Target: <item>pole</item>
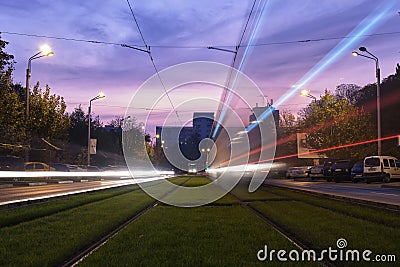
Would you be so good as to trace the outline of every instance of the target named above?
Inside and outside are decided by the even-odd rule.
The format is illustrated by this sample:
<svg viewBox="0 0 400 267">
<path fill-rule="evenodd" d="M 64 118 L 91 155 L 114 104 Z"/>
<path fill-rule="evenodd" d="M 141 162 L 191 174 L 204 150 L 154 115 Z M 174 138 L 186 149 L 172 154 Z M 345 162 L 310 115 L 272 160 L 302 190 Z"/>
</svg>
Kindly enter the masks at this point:
<svg viewBox="0 0 400 267">
<path fill-rule="evenodd" d="M 30 87 L 31 67 L 31 58 L 29 58 L 28 62 L 28 66 L 26 72 L 26 110 L 25 129 L 26 146 L 25 161 L 28 162 L 29 160 L 29 132 L 28 128 L 29 122 L 29 107 L 30 91 Z"/>
<path fill-rule="evenodd" d="M 87 157 L 87 166 L 90 166 L 90 146 L 91 136 L 90 138 L 91 134 L 91 104 L 92 100 L 89 101 L 88 116 L 88 140 Z"/>
<path fill-rule="evenodd" d="M 27 126 L 29 118 L 29 106 L 30 88 L 30 78 L 31 74 L 30 65 L 30 61 L 29 61 L 27 70 L 26 71 L 26 126 Z"/>
<path fill-rule="evenodd" d="M 378 58 L 376 61 L 376 69 L 377 87 L 377 128 L 378 134 L 377 132 L 378 138 L 378 156 L 381 156 L 381 149 L 382 151 L 381 142 L 381 124 L 380 105 L 380 71 L 378 62 Z"/>
</svg>

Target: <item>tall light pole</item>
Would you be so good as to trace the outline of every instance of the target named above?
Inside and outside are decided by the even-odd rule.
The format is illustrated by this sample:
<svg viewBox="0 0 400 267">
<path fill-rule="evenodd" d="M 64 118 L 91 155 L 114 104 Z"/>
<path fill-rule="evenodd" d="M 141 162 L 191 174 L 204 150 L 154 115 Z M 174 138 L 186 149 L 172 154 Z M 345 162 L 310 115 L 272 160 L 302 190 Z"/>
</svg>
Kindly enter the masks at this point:
<svg viewBox="0 0 400 267">
<path fill-rule="evenodd" d="M 35 54 L 28 59 L 28 66 L 26 72 L 26 117 L 25 119 L 26 129 L 28 129 L 29 117 L 29 108 L 30 88 L 31 67 L 31 62 L 32 60 L 48 56 L 50 56 L 54 55 L 54 51 L 53 53 L 48 45 L 44 45 L 40 47 L 40 51 Z M 29 161 L 29 151 L 27 150 L 25 157 L 25 161 Z M 26 130 L 27 140 L 27 144 L 29 139 L 28 136 L 28 130 Z"/>
<path fill-rule="evenodd" d="M 91 136 L 91 107 L 92 101 L 94 101 L 105 97 L 104 93 L 100 92 L 97 96 L 91 99 L 90 99 L 89 103 L 88 112 L 88 140 L 87 145 L 88 143 L 87 152 L 87 166 L 90 166 L 90 154 Z"/>
<path fill-rule="evenodd" d="M 201 151 L 202 153 L 207 152 L 206 155 L 205 170 L 207 170 L 208 166 L 208 162 L 209 154 L 211 150 L 210 148 L 202 148 Z"/>
<path fill-rule="evenodd" d="M 54 52 L 52 52 L 50 47 L 47 45 L 43 45 L 40 49 L 40 51 L 28 59 L 28 65 L 26 73 L 26 123 L 28 123 L 29 117 L 29 105 L 30 87 L 31 67 L 31 62 L 32 60 L 48 56 L 50 56 L 54 55 Z"/>
<path fill-rule="evenodd" d="M 355 51 L 352 52 L 353 56 L 361 56 L 375 61 L 376 82 L 377 98 L 377 128 L 378 148 L 378 156 L 382 155 L 381 154 L 381 125 L 380 104 L 380 75 L 379 60 L 376 56 L 371 53 L 364 47 L 359 47 L 359 50 L 366 53 L 370 55 L 370 56 L 363 54 L 359 53 Z"/>
</svg>

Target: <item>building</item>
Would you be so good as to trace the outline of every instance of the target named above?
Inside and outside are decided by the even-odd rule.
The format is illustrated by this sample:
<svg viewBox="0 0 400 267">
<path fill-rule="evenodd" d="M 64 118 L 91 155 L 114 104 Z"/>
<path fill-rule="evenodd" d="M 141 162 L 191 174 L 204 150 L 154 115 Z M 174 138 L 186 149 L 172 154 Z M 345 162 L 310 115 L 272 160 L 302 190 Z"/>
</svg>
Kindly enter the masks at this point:
<svg viewBox="0 0 400 267">
<path fill-rule="evenodd" d="M 253 113 L 249 116 L 249 124 L 250 124 L 255 121 L 260 117 L 262 113 L 266 112 L 269 108 L 272 108 L 272 113 L 274 120 L 276 129 L 277 128 L 279 128 L 279 110 L 277 110 L 272 107 L 272 103 L 265 106 L 261 106 L 261 107 L 256 104 L 256 108 L 255 106 L 252 110 Z"/>
<path fill-rule="evenodd" d="M 187 127 L 165 126 L 156 126 L 156 146 L 162 146 L 162 147 L 174 145 L 197 145 L 202 140 L 209 137 L 211 133 L 212 128 L 214 121 L 214 113 L 210 112 L 195 112 L 193 115 L 193 127 Z"/>
</svg>

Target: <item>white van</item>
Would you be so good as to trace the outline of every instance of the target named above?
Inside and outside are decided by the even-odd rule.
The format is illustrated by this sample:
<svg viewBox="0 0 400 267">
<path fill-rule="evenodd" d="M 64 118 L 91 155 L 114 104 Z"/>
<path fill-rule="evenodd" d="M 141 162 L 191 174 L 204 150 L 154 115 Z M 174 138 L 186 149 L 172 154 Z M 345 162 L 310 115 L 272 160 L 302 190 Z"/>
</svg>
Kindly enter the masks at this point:
<svg viewBox="0 0 400 267">
<path fill-rule="evenodd" d="M 390 182 L 391 179 L 400 178 L 400 162 L 397 158 L 389 156 L 369 156 L 364 159 L 364 173 L 363 175 L 367 183 L 371 182 L 373 180 L 381 180 L 384 182 Z"/>
</svg>

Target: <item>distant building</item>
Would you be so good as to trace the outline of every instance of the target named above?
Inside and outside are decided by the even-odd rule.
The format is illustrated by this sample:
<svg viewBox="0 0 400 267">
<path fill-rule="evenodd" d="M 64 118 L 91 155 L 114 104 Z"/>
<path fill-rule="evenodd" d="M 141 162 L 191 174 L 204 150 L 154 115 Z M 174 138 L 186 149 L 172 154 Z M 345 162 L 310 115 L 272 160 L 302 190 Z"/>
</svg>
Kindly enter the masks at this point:
<svg viewBox="0 0 400 267">
<path fill-rule="evenodd" d="M 249 116 L 249 124 L 253 123 L 255 121 L 260 117 L 262 113 L 266 112 L 269 108 L 273 108 L 272 112 L 272 116 L 273 116 L 276 128 L 279 128 L 279 110 L 275 110 L 272 106 L 272 103 L 265 106 L 263 106 L 259 107 L 258 104 L 252 109 L 253 113 Z"/>
<path fill-rule="evenodd" d="M 194 133 L 196 133 L 199 139 L 202 140 L 210 137 L 210 135 L 214 121 L 214 113 L 210 112 L 195 112 L 193 115 L 193 129 Z"/>
<path fill-rule="evenodd" d="M 195 112 L 193 115 L 193 127 L 187 127 L 165 126 L 156 126 L 156 146 L 181 145 L 188 145 L 192 144 L 197 147 L 198 142 L 210 136 L 211 131 L 214 121 L 214 113 L 210 112 Z"/>
</svg>

